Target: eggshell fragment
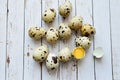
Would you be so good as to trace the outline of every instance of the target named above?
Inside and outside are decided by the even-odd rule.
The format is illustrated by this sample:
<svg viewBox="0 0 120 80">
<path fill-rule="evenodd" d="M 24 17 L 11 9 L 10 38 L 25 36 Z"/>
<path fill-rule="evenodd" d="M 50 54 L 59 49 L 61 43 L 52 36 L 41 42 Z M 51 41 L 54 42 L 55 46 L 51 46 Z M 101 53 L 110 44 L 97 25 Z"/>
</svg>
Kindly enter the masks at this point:
<svg viewBox="0 0 120 80">
<path fill-rule="evenodd" d="M 93 53 L 93 57 L 94 56 L 97 58 L 102 58 L 104 54 L 104 52 L 102 48 L 100 47 L 99 47 L 95 49 Z"/>
</svg>

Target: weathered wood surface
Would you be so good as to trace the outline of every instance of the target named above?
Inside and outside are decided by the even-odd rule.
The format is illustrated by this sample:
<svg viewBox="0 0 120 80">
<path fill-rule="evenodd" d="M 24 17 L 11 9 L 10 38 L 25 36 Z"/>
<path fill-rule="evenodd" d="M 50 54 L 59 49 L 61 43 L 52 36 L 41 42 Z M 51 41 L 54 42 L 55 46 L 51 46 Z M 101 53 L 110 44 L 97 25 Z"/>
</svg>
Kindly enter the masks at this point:
<svg viewBox="0 0 120 80">
<path fill-rule="evenodd" d="M 7 0 L 0 0 L 0 76 L 1 80 L 5 80 L 6 74 L 6 37 L 7 33 L 6 35 L 7 26 L 6 28 L 7 24 L 7 5 L 6 7 L 7 3 Z"/>
<path fill-rule="evenodd" d="M 65 63 L 60 63 L 60 80 L 76 80 L 77 78 L 77 65 L 75 60 L 70 60 L 69 62 Z M 75 46 L 74 40 L 76 36 L 76 32 L 72 31 L 72 35 L 70 39 L 66 40 L 60 40 L 60 50 L 66 47 L 69 47 L 72 51 Z M 74 15 L 75 17 L 75 9 L 76 11 L 75 6 L 75 0 L 69 0 L 72 4 L 73 5 L 72 10 L 72 12 L 69 17 L 64 19 L 64 18 L 59 15 L 59 25 L 61 23 L 65 23 L 67 26 L 69 21 Z M 63 4 L 65 0 L 59 0 L 59 5 Z M 68 76 L 70 77 L 65 77 Z"/>
<path fill-rule="evenodd" d="M 41 26 L 41 1 L 39 0 L 25 0 L 24 5 L 25 5 L 24 8 L 24 18 L 25 22 L 24 25 L 25 23 L 24 27 L 25 31 L 24 29 L 25 33 L 24 31 L 25 34 L 24 39 L 25 39 L 24 46 L 24 63 L 23 61 L 24 65 L 24 80 L 40 80 L 41 78 L 41 70 L 42 72 L 40 64 L 35 62 L 33 59 L 32 54 L 35 48 L 39 47 L 41 45 L 41 41 L 35 41 L 28 36 L 28 31 L 30 27 L 37 26 Z"/>
<path fill-rule="evenodd" d="M 6 80 L 22 80 L 23 78 L 23 69 L 24 71 L 23 67 L 24 53 L 23 55 L 24 51 L 24 45 L 23 47 L 24 43 L 24 0 L 18 0 L 20 1 L 13 0 L 9 0 L 11 1 L 8 1 L 6 6 L 8 6 L 7 24 L 7 35 L 6 33 L 7 40 L 6 53 L 7 51 L 6 57 L 7 61 L 6 66 Z"/>
<path fill-rule="evenodd" d="M 119 10 L 120 4 L 120 0 L 110 0 L 110 14 L 111 20 L 110 18 L 111 26 L 111 37 L 112 47 L 111 45 L 112 51 L 112 57 L 113 71 L 113 76 L 114 80 L 120 80 L 120 46 L 119 44 L 120 40 L 120 36 L 119 38 L 120 34 L 120 25 L 119 27 L 120 23 L 119 19 L 120 17 L 120 8 Z"/>
<path fill-rule="evenodd" d="M 94 59 L 92 55 L 93 49 L 93 41 L 91 37 L 92 43 L 92 44 L 89 50 L 86 51 L 86 55 L 84 59 L 79 61 L 78 62 L 78 80 L 81 80 L 79 79 L 84 80 L 94 80 L 94 75 L 95 77 L 94 72 Z M 93 25 L 92 14 L 93 16 L 92 11 L 92 0 L 76 0 L 76 15 L 81 15 L 83 18 L 83 23 L 86 24 L 87 23 Z"/>
<path fill-rule="evenodd" d="M 110 21 L 109 6 L 109 0 L 101 0 L 99 1 L 93 0 L 93 9 L 94 9 L 93 13 L 94 25 L 97 31 L 96 35 L 95 36 L 94 48 L 98 47 L 102 47 L 104 51 L 104 55 L 102 59 L 99 60 L 95 59 L 95 68 L 96 80 L 110 80 L 114 79 L 112 77 L 112 69 L 111 54 L 112 56 L 111 49 L 111 43 L 110 28 Z M 108 76 L 105 76 L 106 75 Z"/>
<path fill-rule="evenodd" d="M 72 12 L 68 18 L 64 19 L 58 14 L 58 9 L 59 5 L 63 3 L 66 0 L 11 0 L 0 0 L 0 80 L 120 80 L 120 56 L 119 54 L 120 48 L 119 44 L 120 38 L 119 39 L 120 31 L 119 33 L 120 27 L 119 28 L 120 23 L 119 21 L 120 15 L 120 1 L 118 0 L 70 0 L 73 6 L 73 8 Z M 72 35 L 71 39 L 64 41 L 59 40 L 56 45 L 50 45 L 50 44 L 46 42 L 45 38 L 41 39 L 40 41 L 36 41 L 32 39 L 28 36 L 28 29 L 32 26 L 39 26 L 43 27 L 47 29 L 52 26 L 54 26 L 57 30 L 58 28 L 59 23 L 63 22 L 67 24 L 68 24 L 68 20 L 75 16 L 75 15 L 79 15 L 83 17 L 84 19 L 84 23 L 88 23 L 93 25 L 96 29 L 97 31 L 95 36 L 94 36 L 92 45 L 89 50 L 88 50 L 84 59 L 78 61 L 72 60 L 66 63 L 60 63 L 59 69 L 55 72 L 49 71 L 46 68 L 45 63 L 37 63 L 33 60 L 32 55 L 34 49 L 40 46 L 45 44 L 48 45 L 50 53 L 53 53 L 58 54 L 58 53 L 62 48 L 67 46 L 68 47 L 72 50 L 75 46 L 74 41 L 75 36 L 79 36 L 79 32 L 73 32 Z M 49 8 L 55 8 L 57 12 L 57 15 L 54 22 L 52 24 L 48 25 L 44 23 L 41 19 L 41 14 L 42 14 L 44 10 L 48 9 Z M 93 50 L 97 47 L 102 47 L 105 53 L 105 54 L 102 59 L 95 59 L 92 55 Z"/>
</svg>

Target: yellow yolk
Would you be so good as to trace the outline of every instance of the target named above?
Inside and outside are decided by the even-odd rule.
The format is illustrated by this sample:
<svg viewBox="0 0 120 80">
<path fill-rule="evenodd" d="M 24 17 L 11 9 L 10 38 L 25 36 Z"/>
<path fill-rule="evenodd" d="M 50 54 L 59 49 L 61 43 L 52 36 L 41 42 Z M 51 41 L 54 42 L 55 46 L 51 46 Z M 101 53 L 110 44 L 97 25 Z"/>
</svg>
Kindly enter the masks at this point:
<svg viewBox="0 0 120 80">
<path fill-rule="evenodd" d="M 76 47 L 78 48 L 75 48 L 73 52 L 73 56 L 77 59 L 82 59 L 85 55 L 85 50 L 82 48 L 80 47 Z"/>
</svg>

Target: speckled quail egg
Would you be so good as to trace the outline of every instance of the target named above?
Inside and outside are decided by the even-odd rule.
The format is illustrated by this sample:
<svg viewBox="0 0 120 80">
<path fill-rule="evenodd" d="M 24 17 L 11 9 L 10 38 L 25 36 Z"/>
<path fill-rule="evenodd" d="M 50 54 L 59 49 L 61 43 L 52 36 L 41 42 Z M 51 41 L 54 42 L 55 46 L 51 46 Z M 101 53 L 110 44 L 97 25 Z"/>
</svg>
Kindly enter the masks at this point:
<svg viewBox="0 0 120 80">
<path fill-rule="evenodd" d="M 91 25 L 89 24 L 84 24 L 81 29 L 82 30 L 80 30 L 82 35 L 85 36 L 90 37 L 88 36 L 93 36 L 96 32 L 95 28 Z"/>
<path fill-rule="evenodd" d="M 59 14 L 64 17 L 70 16 L 69 15 L 72 10 L 72 3 L 71 5 L 70 1 L 65 1 L 64 3 L 59 6 Z"/>
<path fill-rule="evenodd" d="M 58 57 L 59 61 L 66 62 L 70 60 L 71 58 L 72 53 L 68 47 L 63 48 L 58 54 Z"/>
<path fill-rule="evenodd" d="M 42 27 L 31 27 L 28 32 L 29 36 L 32 38 L 36 40 L 40 40 L 44 35 L 45 37 L 46 30 Z"/>
<path fill-rule="evenodd" d="M 58 32 L 54 27 L 50 27 L 52 28 L 49 28 L 46 34 L 46 38 L 49 43 L 53 43 L 52 44 L 57 42 L 59 35 L 58 36 Z"/>
<path fill-rule="evenodd" d="M 50 53 L 47 58 L 46 63 L 46 67 L 47 65 L 48 70 L 52 70 L 57 69 L 59 65 L 59 61 L 57 56 L 55 54 L 51 53 Z"/>
<path fill-rule="evenodd" d="M 71 29 L 76 30 L 77 30 L 81 29 L 83 22 L 83 18 L 80 16 L 76 16 L 74 17 L 69 21 L 68 25 Z"/>
<path fill-rule="evenodd" d="M 34 51 L 33 55 L 33 59 L 38 62 L 42 62 L 47 58 L 48 54 L 48 47 L 45 45 L 39 47 Z"/>
<path fill-rule="evenodd" d="M 47 9 L 47 11 L 46 9 L 42 15 L 42 19 L 44 20 L 44 22 L 48 23 L 52 23 L 56 16 L 56 12 L 55 9 Z"/>
<path fill-rule="evenodd" d="M 60 23 L 59 26 L 59 30 L 58 30 L 60 38 L 64 39 L 68 39 L 71 35 L 71 30 L 66 24 L 62 23 Z"/>
<path fill-rule="evenodd" d="M 80 37 L 75 38 L 76 46 L 78 47 L 79 46 L 85 49 L 89 48 L 91 44 L 91 42 L 89 38 L 84 36 L 85 37 L 78 36 Z"/>
</svg>

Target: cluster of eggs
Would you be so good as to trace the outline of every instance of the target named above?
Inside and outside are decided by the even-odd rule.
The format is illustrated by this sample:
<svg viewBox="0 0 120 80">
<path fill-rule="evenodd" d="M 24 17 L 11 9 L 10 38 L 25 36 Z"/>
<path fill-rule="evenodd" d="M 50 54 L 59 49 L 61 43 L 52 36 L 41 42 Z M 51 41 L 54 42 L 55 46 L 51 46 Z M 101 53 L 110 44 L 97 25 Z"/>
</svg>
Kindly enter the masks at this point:
<svg viewBox="0 0 120 80">
<path fill-rule="evenodd" d="M 46 60 L 46 64 L 47 68 L 53 70 L 57 68 L 59 64 L 59 61 L 66 62 L 70 60 L 72 56 L 76 59 L 82 59 L 85 55 L 85 49 L 88 49 L 90 47 L 91 43 L 90 37 L 94 35 L 96 33 L 95 29 L 92 25 L 88 24 L 83 24 L 83 18 L 80 16 L 74 16 L 71 20 L 70 18 L 68 25 L 64 24 L 66 23 L 61 23 L 59 24 L 59 28 L 57 29 L 53 28 L 55 27 L 50 27 L 47 31 L 42 27 L 31 27 L 28 32 L 29 36 L 34 39 L 36 40 L 40 40 L 42 37 L 46 37 L 47 42 L 52 43 L 50 44 L 55 44 L 59 38 L 64 40 L 70 38 L 72 31 L 70 30 L 75 30 L 75 31 L 79 30 L 82 35 L 83 36 L 76 37 L 75 40 L 76 48 L 72 51 L 67 47 L 63 48 L 58 54 L 59 55 L 52 54 L 54 53 L 49 53 L 49 50 L 47 46 L 46 45 L 42 46 L 41 46 L 34 51 L 33 55 L 33 59 L 38 62 L 42 62 Z M 72 10 L 72 3 L 71 5 L 70 1 L 66 1 L 61 5 L 59 7 L 59 13 L 63 18 L 64 16 L 64 18 L 69 16 Z M 52 23 L 54 20 L 56 16 L 56 12 L 55 9 L 47 9 L 47 11 L 46 9 L 42 15 L 42 18 L 45 23 Z"/>
<path fill-rule="evenodd" d="M 49 50 L 47 46 L 45 45 L 39 47 L 34 51 L 33 55 L 33 59 L 38 62 L 41 62 L 46 61 L 46 65 L 49 70 L 53 70 L 58 68 L 59 64 L 59 61 L 64 62 L 66 62 L 70 60 L 71 59 L 72 53 L 68 47 L 63 48 L 58 54 L 58 55 L 53 54 L 55 53 L 49 53 Z"/>
</svg>

